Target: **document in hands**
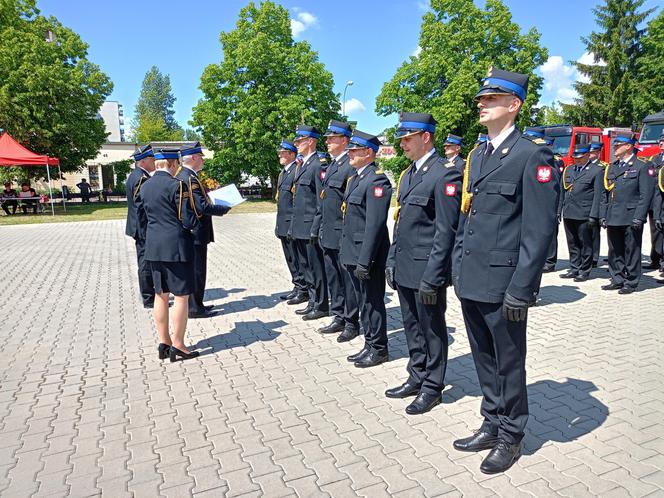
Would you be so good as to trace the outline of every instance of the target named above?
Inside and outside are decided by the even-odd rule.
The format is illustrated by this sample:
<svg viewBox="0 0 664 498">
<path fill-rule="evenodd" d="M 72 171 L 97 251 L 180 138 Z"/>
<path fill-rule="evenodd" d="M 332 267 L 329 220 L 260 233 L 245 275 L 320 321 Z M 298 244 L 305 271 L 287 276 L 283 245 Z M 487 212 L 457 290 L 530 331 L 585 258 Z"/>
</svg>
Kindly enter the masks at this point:
<svg viewBox="0 0 664 498">
<path fill-rule="evenodd" d="M 221 205 L 231 207 L 238 205 L 246 200 L 242 197 L 235 184 L 230 184 L 230 185 L 208 192 L 208 195 L 212 200 L 215 205 Z"/>
</svg>

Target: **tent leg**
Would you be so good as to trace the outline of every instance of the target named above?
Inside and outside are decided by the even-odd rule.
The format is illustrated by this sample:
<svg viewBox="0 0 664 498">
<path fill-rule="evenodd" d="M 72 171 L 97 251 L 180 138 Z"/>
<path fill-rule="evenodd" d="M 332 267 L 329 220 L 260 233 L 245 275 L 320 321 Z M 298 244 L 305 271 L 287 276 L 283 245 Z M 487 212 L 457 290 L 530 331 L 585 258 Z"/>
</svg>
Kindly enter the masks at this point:
<svg viewBox="0 0 664 498">
<path fill-rule="evenodd" d="M 54 208 L 52 190 L 51 179 L 50 172 L 50 168 L 48 164 L 47 165 L 47 174 L 49 185 L 49 200 L 51 205 L 52 215 L 53 217 L 54 215 Z"/>
<path fill-rule="evenodd" d="M 58 163 L 58 170 L 60 182 L 61 191 L 61 195 L 63 207 L 64 212 L 66 212 L 66 205 L 65 198 L 63 190 L 62 177 L 60 165 Z"/>
</svg>

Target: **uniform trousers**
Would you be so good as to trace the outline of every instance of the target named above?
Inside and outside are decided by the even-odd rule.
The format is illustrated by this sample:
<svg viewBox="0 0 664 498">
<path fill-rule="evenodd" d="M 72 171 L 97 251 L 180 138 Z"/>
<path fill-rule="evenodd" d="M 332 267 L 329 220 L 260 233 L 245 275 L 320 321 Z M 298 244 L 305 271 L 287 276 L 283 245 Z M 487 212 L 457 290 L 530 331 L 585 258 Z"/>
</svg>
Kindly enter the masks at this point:
<svg viewBox="0 0 664 498">
<path fill-rule="evenodd" d="M 309 296 L 309 304 L 313 306 L 316 311 L 328 312 L 329 308 L 327 284 L 325 276 L 324 265 L 322 250 L 318 244 L 311 244 L 307 239 L 295 239 L 295 244 L 298 261 L 303 267 L 303 273 Z"/>
<path fill-rule="evenodd" d="M 294 288 L 298 293 L 303 294 L 308 292 L 306 283 L 304 279 L 303 270 L 298 263 L 297 253 L 294 240 L 290 240 L 286 237 L 279 237 L 284 255 L 291 277 L 291 281 L 293 284 Z"/>
<path fill-rule="evenodd" d="M 654 214 L 651 209 L 648 213 L 649 226 L 651 237 L 651 244 L 650 257 L 651 263 L 655 266 L 661 267 L 661 266 L 664 261 L 664 234 L 656 228 L 655 223 Z"/>
<path fill-rule="evenodd" d="M 207 244 L 194 244 L 193 260 L 194 280 L 194 290 L 189 296 L 189 313 L 199 313 L 204 311 L 204 296 L 206 284 L 207 264 Z"/>
<path fill-rule="evenodd" d="M 359 280 L 354 274 L 355 266 L 349 264 L 346 268 L 350 276 L 351 282 L 356 294 L 360 312 L 360 320 L 364 330 L 365 346 L 369 347 L 376 352 L 387 354 L 388 350 L 386 309 L 384 300 L 385 292 L 385 267 L 371 267 L 368 280 Z"/>
<path fill-rule="evenodd" d="M 433 305 L 425 305 L 420 301 L 418 290 L 397 285 L 401 311 L 409 353 L 409 361 L 407 367 L 409 375 L 409 383 L 421 386 L 419 391 L 436 396 L 441 394 L 444 387 L 444 380 L 447 364 L 449 344 L 445 319 L 446 301 L 446 288 L 442 287 L 438 292 L 437 303 Z"/>
<path fill-rule="evenodd" d="M 554 232 L 549 248 L 547 258 L 545 262 L 545 268 L 555 268 L 557 263 L 558 241 L 559 224 L 556 223 Z"/>
<path fill-rule="evenodd" d="M 153 305 L 155 297 L 155 291 L 150 264 L 145 259 L 145 239 L 140 239 L 135 239 L 137 258 L 139 290 L 141 294 L 143 305 L 149 306 Z"/>
<path fill-rule="evenodd" d="M 579 274 L 588 275 L 592 269 L 593 257 L 593 228 L 587 220 L 579 220 L 564 218 L 564 224 L 570 260 L 570 271 Z"/>
<path fill-rule="evenodd" d="M 598 265 L 599 261 L 601 241 L 601 232 L 599 224 L 596 224 L 591 227 L 592 231 L 593 239 L 593 255 L 592 257 L 593 261 L 593 265 Z"/>
<path fill-rule="evenodd" d="M 359 318 L 359 311 L 357 299 L 355 291 L 352 286 L 351 277 L 339 260 L 339 250 L 326 248 L 323 248 L 325 271 L 329 291 L 330 301 L 330 310 L 332 315 L 336 318 L 343 320 L 345 324 L 354 328 L 358 328 Z"/>
<path fill-rule="evenodd" d="M 525 364 L 526 356 L 526 341 L 527 319 L 520 322 L 514 322 L 504 319 L 502 315 L 502 303 L 489 303 L 470 300 L 461 298 L 461 303 L 464 320 L 483 397 L 481 405 L 481 415 L 485 418 L 481 429 L 500 437 L 512 445 L 521 441 L 528 418 L 528 407 Z"/>
<path fill-rule="evenodd" d="M 609 248 L 608 264 L 612 282 L 616 284 L 627 286 L 633 288 L 637 287 L 640 279 L 642 270 L 641 259 L 641 251 L 643 227 L 635 228 L 631 226 L 608 226 L 607 231 L 607 236 Z"/>
</svg>

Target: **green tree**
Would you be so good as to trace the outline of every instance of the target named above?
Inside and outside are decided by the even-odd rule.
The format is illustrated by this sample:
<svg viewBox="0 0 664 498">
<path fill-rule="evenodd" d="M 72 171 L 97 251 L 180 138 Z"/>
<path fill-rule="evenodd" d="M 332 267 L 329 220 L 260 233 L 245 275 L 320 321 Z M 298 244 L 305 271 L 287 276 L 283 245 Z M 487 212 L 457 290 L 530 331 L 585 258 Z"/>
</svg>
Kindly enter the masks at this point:
<svg viewBox="0 0 664 498">
<path fill-rule="evenodd" d="M 293 136 L 296 124 L 302 121 L 323 129 L 331 118 L 337 117 L 340 106 L 338 96 L 333 91 L 333 78 L 306 41 L 293 42 L 287 9 L 266 0 L 257 7 L 253 2 L 241 9 L 235 30 L 221 33 L 220 38 L 223 50 L 223 62 L 209 65 L 202 74 L 200 87 L 204 96 L 194 108 L 192 124 L 202 130 L 204 142 L 215 153 L 206 170 L 209 175 L 223 183 L 242 180 L 243 175 L 252 175 L 264 180 L 270 177 L 273 185 L 279 170 L 276 148 L 282 138 Z"/>
<path fill-rule="evenodd" d="M 547 50 L 540 45 L 540 34 L 533 28 L 521 35 L 519 24 L 514 23 L 509 9 L 499 0 L 487 0 L 484 8 L 477 7 L 472 0 L 431 0 L 431 10 L 423 16 L 419 40 L 420 52 L 403 63 L 391 80 L 385 83 L 376 101 L 376 113 L 385 116 L 402 111 L 432 113 L 439 124 L 436 143 L 440 147 L 448 131 L 463 136 L 468 150 L 475 141 L 478 133 L 486 130 L 478 122 L 476 107 L 473 97 L 479 89 L 480 82 L 490 66 L 531 75 L 528 96 L 519 117 L 519 125 L 530 125 L 533 119 L 531 110 L 538 100 L 543 79 L 532 72 L 548 58 Z M 389 162 L 398 167 L 403 166 L 403 160 Z"/>
<path fill-rule="evenodd" d="M 6 130 L 23 145 L 36 152 L 58 157 L 63 171 L 75 171 L 88 159 L 94 158 L 107 136 L 104 124 L 98 113 L 103 102 L 112 90 L 111 80 L 87 58 L 87 46 L 75 32 L 65 27 L 54 17 L 46 18 L 41 16 L 31 0 L 3 0 L 0 9 L 0 119 L 0 127 Z M 45 176 L 45 168 L 25 168 L 25 176 Z"/>
<path fill-rule="evenodd" d="M 143 79 L 141 91 L 134 113 L 132 140 L 140 142 L 182 140 L 184 136 L 184 132 L 174 117 L 175 112 L 173 108 L 176 99 L 173 95 L 169 75 L 163 75 L 156 66 L 152 66 Z"/>
<path fill-rule="evenodd" d="M 579 96 L 574 104 L 563 104 L 564 114 L 572 118 L 573 122 L 589 126 L 630 126 L 638 120 L 635 108 L 635 95 L 643 90 L 637 84 L 638 61 L 644 51 L 641 43 L 644 30 L 638 28 L 654 10 L 639 11 L 646 0 L 604 0 L 604 4 L 593 9 L 596 23 L 600 30 L 591 32 L 590 36 L 581 38 L 586 47 L 586 51 L 594 57 L 593 64 L 572 62 L 587 81 L 581 80 L 574 84 Z"/>
<path fill-rule="evenodd" d="M 553 102 L 552 104 L 543 106 L 540 108 L 538 116 L 537 123 L 541 125 L 548 125 L 561 124 L 565 122 L 566 120 L 562 110 L 560 102 Z"/>
<path fill-rule="evenodd" d="M 638 91 L 634 93 L 635 116 L 637 121 L 648 115 L 664 109 L 664 56 L 664 10 L 649 22 L 646 33 L 641 40 L 643 49 L 643 54 L 637 62 L 638 72 L 638 81 L 637 85 Z"/>
</svg>

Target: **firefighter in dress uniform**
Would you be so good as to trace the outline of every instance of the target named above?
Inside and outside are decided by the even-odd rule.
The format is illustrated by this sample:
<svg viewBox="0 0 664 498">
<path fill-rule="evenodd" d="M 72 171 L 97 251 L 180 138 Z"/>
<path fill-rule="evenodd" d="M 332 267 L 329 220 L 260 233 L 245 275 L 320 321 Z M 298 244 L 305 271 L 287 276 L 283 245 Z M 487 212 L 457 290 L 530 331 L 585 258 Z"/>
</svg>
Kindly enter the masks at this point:
<svg viewBox="0 0 664 498">
<path fill-rule="evenodd" d="M 551 150 L 523 137 L 513 124 L 526 98 L 528 75 L 491 68 L 477 95 L 480 123 L 488 127 L 489 142 L 475 149 L 469 156 L 464 181 L 460 221 L 453 256 L 453 280 L 456 293 L 459 298 L 483 397 L 480 411 L 485 421 L 473 436 L 454 441 L 454 447 L 461 451 L 491 450 L 481 463 L 480 471 L 491 474 L 506 471 L 519 458 L 524 430 L 528 417 L 525 364 L 528 308 L 537 289 L 549 246 L 555 230 L 557 201 L 560 191 Z"/>
<path fill-rule="evenodd" d="M 155 294 L 150 267 L 145 258 L 145 241 L 147 225 L 147 220 L 142 201 L 141 188 L 150 178 L 154 170 L 154 154 L 149 144 L 138 149 L 132 156 L 136 164 L 126 181 L 127 203 L 128 208 L 125 234 L 134 238 L 137 256 L 138 276 L 139 288 L 144 308 L 151 310 L 154 306 Z"/>
<path fill-rule="evenodd" d="M 564 169 L 562 181 L 563 191 L 563 201 L 562 214 L 569 254 L 570 268 L 565 274 L 560 275 L 561 278 L 572 278 L 576 282 L 586 281 L 589 277 L 593 262 L 593 227 L 598 226 L 600 200 L 603 194 L 603 168 L 589 162 L 590 144 L 577 144 L 574 149 L 573 156 L 573 162 Z"/>
<path fill-rule="evenodd" d="M 150 180 L 144 183 L 141 193 L 144 208 L 147 218 L 145 257 L 151 268 L 155 291 L 154 317 L 160 341 L 158 352 L 160 360 L 169 357 L 172 363 L 179 357 L 186 359 L 197 357 L 199 353 L 190 351 L 183 343 L 187 324 L 189 295 L 194 292 L 194 236 L 192 232 L 197 226 L 199 221 L 194 208 L 194 203 L 187 183 L 174 177 L 179 164 L 179 150 L 170 148 L 156 149 L 154 154 L 156 171 Z M 173 334 L 172 339 L 169 333 L 169 294 L 175 295 L 173 310 L 171 314 Z"/>
<path fill-rule="evenodd" d="M 302 157 L 302 163 L 296 169 L 293 186 L 293 214 L 288 236 L 295 241 L 298 261 L 302 266 L 309 297 L 308 303 L 305 308 L 295 311 L 305 320 L 315 320 L 329 315 L 328 291 L 324 265 L 323 252 L 318 242 L 318 232 L 313 233 L 312 229 L 318 206 L 319 197 L 322 189 L 323 169 L 316 150 L 317 143 L 320 133 L 315 127 L 304 125 L 297 125 L 294 143 Z"/>
<path fill-rule="evenodd" d="M 653 196 L 653 203 L 648 212 L 649 223 L 651 239 L 650 264 L 645 268 L 659 270 L 664 277 L 664 235 L 656 226 L 656 213 L 654 204 L 658 196 L 658 190 L 657 181 L 654 181 Z M 664 132 L 659 138 L 658 144 L 661 152 L 650 159 L 649 166 L 654 169 L 656 179 L 664 164 Z"/>
<path fill-rule="evenodd" d="M 444 143 L 444 149 L 447 162 L 450 163 L 462 174 L 465 167 L 465 159 L 460 156 L 461 149 L 463 146 L 463 141 L 462 137 L 452 134 L 448 134 Z"/>
<path fill-rule="evenodd" d="M 397 190 L 397 205 L 393 242 L 390 249 L 386 271 L 386 283 L 398 292 L 401 311 L 409 353 L 408 378 L 404 384 L 386 391 L 385 395 L 391 399 L 417 395 L 414 401 L 406 407 L 406 413 L 412 415 L 425 413 L 440 403 L 447 364 L 449 342 L 445 318 L 446 304 L 446 289 L 451 282 L 451 258 L 459 217 L 462 175 L 453 161 L 445 160 L 438 155 L 434 146 L 435 120 L 430 114 L 402 112 L 395 135 L 405 155 L 414 163 L 401 174 Z"/>
<path fill-rule="evenodd" d="M 207 193 L 207 189 L 198 176 L 204 165 L 204 155 L 200 143 L 186 144 L 180 151 L 182 164 L 176 176 L 186 184 L 194 202 L 194 209 L 199 222 L 193 230 L 194 242 L 194 290 L 189 297 L 189 318 L 205 318 L 217 315 L 212 311 L 213 305 L 205 306 L 204 300 L 207 272 L 207 247 L 209 243 L 214 242 L 214 230 L 211 216 L 223 216 L 231 209 L 226 206 L 213 204 Z"/>
<path fill-rule="evenodd" d="M 335 120 L 331 120 L 324 135 L 328 151 L 332 160 L 327 168 L 322 174 L 322 185 L 317 211 L 311 233 L 318 233 L 318 243 L 323 251 L 325 270 L 330 298 L 330 311 L 333 318 L 331 323 L 317 330 L 321 333 L 326 334 L 342 332 L 337 337 L 337 342 L 348 342 L 359 335 L 359 310 L 356 296 L 349 273 L 340 262 L 339 255 L 343 222 L 343 214 L 341 210 L 347 179 L 354 174 L 346 148 L 353 132 L 348 123 Z"/>
<path fill-rule="evenodd" d="M 640 280 L 642 270 L 641 263 L 641 251 L 643 227 L 653 195 L 653 183 L 652 179 L 655 175 L 654 169 L 636 157 L 635 149 L 636 141 L 633 134 L 617 134 L 613 140 L 614 154 L 617 160 L 605 168 L 603 180 L 605 192 L 600 207 L 600 225 L 606 229 L 609 248 L 609 272 L 612 280 L 609 284 L 602 286 L 602 290 L 617 290 L 621 294 L 629 294 L 635 291 Z"/>
<path fill-rule="evenodd" d="M 655 221 L 655 227 L 664 237 L 664 167 L 660 166 L 657 176 L 657 181 L 656 190 L 654 196 L 653 208 Z M 660 139 L 660 146 L 664 145 L 664 135 Z M 657 283 L 664 283 L 664 280 L 658 280 Z M 664 277 L 664 269 L 660 274 Z"/>
<path fill-rule="evenodd" d="M 293 286 L 292 292 L 280 296 L 281 299 L 287 300 L 287 304 L 292 305 L 308 302 L 309 298 L 306 283 L 304 279 L 303 268 L 299 263 L 294 240 L 288 236 L 293 214 L 293 184 L 297 166 L 296 159 L 297 149 L 291 140 L 283 139 L 280 144 L 278 151 L 280 164 L 283 168 L 278 177 L 277 184 L 277 210 L 275 236 L 280 240 L 285 259 L 290 273 Z"/>
<path fill-rule="evenodd" d="M 388 229 L 386 223 L 391 200 L 392 188 L 391 183 L 382 170 L 378 169 L 374 162 L 376 154 L 381 144 L 377 137 L 355 129 L 347 147 L 351 165 L 356 171 L 347 181 L 342 208 L 344 215 L 341 243 L 340 261 L 351 274 L 351 280 L 359 304 L 360 318 L 364 331 L 364 347 L 357 353 L 346 358 L 358 368 L 374 367 L 388 360 L 387 322 L 384 298 L 385 294 L 385 267 L 390 244 Z"/>
</svg>

